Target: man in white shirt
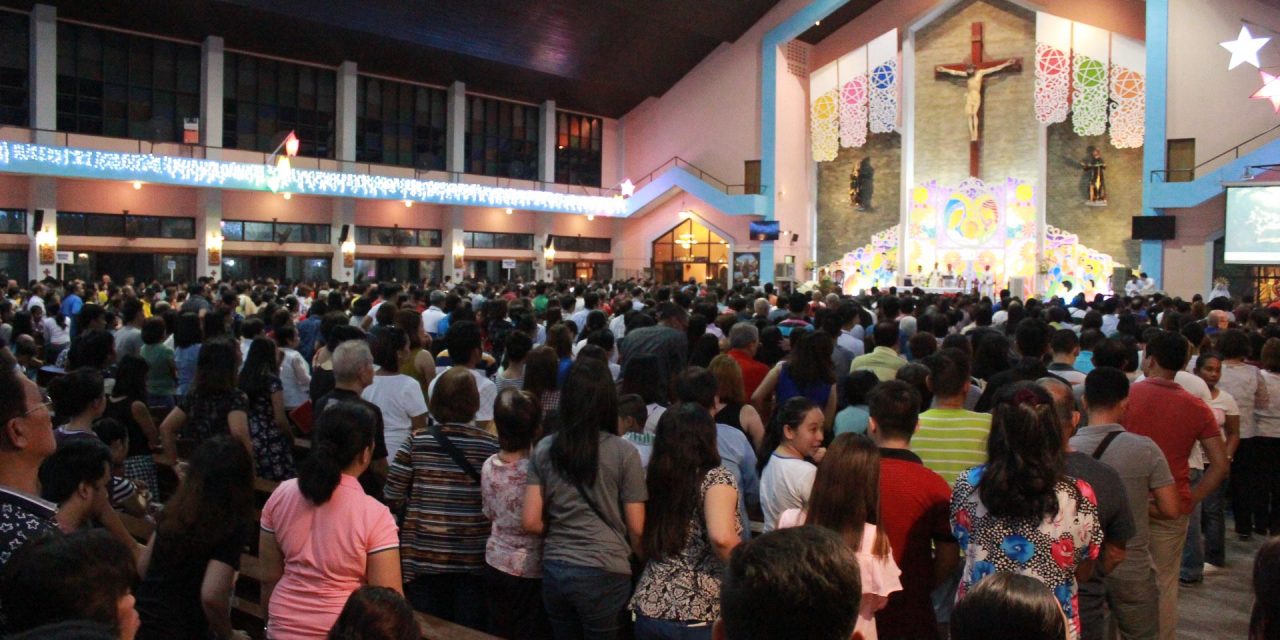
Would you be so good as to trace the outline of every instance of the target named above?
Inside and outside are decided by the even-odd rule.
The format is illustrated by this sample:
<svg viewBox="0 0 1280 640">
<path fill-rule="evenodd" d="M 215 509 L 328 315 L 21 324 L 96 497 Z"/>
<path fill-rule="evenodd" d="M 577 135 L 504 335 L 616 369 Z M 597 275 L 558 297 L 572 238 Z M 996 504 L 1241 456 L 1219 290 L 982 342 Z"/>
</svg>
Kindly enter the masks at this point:
<svg viewBox="0 0 1280 640">
<path fill-rule="evenodd" d="M 837 345 L 851 352 L 854 358 L 865 354 L 864 335 L 864 328 L 859 324 L 860 316 L 857 306 L 852 302 L 847 301 L 840 304 L 837 311 L 841 322 L 841 334 L 837 339 Z"/>
<path fill-rule="evenodd" d="M 454 367 L 465 367 L 475 376 L 480 403 L 474 421 L 477 427 L 488 429 L 493 421 L 493 410 L 497 395 L 497 390 L 494 382 L 490 380 L 483 369 L 478 369 L 483 359 L 482 339 L 478 326 L 472 321 L 460 321 L 449 325 L 445 338 L 448 351 Z M 434 391 L 436 383 L 441 378 L 438 374 L 428 386 L 428 402 Z"/>
<path fill-rule="evenodd" d="M 40 307 L 44 312 L 45 306 L 43 298 L 46 293 L 46 287 L 42 284 L 36 284 L 32 290 L 32 294 L 26 303 L 25 308 L 26 311 L 30 312 L 33 307 Z"/>
<path fill-rule="evenodd" d="M 442 309 L 445 295 L 442 291 L 436 290 L 432 290 L 429 296 L 429 307 L 422 313 L 423 325 L 424 331 L 434 338 L 437 337 L 437 331 L 439 322 L 445 315 Z"/>
</svg>

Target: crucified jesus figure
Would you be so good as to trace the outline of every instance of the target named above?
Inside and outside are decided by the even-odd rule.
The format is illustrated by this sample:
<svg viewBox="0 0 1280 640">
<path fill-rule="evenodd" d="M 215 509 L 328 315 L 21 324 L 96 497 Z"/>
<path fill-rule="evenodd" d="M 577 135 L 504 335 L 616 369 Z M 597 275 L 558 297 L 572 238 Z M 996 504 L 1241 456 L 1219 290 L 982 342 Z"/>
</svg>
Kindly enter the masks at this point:
<svg viewBox="0 0 1280 640">
<path fill-rule="evenodd" d="M 985 76 L 992 74 L 1019 63 L 1019 59 L 1011 58 L 998 63 L 980 68 L 972 64 L 967 65 L 963 71 L 953 68 L 948 65 L 938 65 L 935 69 L 936 73 L 966 78 L 967 83 L 965 109 L 971 141 L 975 142 L 979 140 L 979 115 L 981 110 L 983 82 Z"/>
</svg>

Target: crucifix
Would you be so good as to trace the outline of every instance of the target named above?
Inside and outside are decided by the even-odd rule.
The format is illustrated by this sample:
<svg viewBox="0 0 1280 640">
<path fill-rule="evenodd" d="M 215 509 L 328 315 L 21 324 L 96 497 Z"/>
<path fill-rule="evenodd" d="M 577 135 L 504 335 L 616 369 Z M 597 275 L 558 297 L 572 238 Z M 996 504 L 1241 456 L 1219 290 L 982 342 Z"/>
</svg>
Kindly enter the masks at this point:
<svg viewBox="0 0 1280 640">
<path fill-rule="evenodd" d="M 985 60 L 983 49 L 983 23 L 975 22 L 971 24 L 971 55 L 970 62 L 935 66 L 935 76 L 954 76 L 967 79 L 965 110 L 970 137 L 970 150 L 969 157 L 970 173 L 972 177 L 979 177 L 980 137 L 982 94 L 985 77 L 1009 69 L 1021 71 L 1021 58 L 1010 58 L 998 60 Z"/>
</svg>

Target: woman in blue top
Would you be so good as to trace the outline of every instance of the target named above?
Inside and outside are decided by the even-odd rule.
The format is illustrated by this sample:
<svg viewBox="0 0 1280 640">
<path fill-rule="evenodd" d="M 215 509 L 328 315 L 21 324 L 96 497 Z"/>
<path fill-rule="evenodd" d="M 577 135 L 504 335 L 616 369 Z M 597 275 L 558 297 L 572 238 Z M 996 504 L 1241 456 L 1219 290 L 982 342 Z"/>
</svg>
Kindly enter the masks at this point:
<svg viewBox="0 0 1280 640">
<path fill-rule="evenodd" d="M 797 329 L 791 333 L 792 348 L 788 357 L 770 370 L 752 396 L 752 402 L 763 415 L 772 415 L 772 408 L 785 404 L 790 398 L 802 396 L 823 410 L 825 431 L 830 431 L 836 413 L 838 396 L 836 389 L 834 367 L 832 356 L 835 344 L 834 339 L 824 331 L 806 332 Z"/>
<path fill-rule="evenodd" d="M 179 315 L 174 332 L 174 358 L 177 374 L 177 396 L 184 396 L 188 393 L 195 378 L 203 336 L 200 316 L 194 312 L 186 312 Z"/>
</svg>

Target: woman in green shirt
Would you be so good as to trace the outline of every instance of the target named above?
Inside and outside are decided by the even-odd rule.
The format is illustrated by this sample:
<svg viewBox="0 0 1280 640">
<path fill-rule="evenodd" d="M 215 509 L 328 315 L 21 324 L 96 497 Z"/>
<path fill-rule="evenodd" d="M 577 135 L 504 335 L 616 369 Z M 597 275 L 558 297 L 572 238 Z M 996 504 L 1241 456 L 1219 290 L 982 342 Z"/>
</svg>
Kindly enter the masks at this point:
<svg viewBox="0 0 1280 640">
<path fill-rule="evenodd" d="M 152 317 L 144 323 L 141 334 L 144 345 L 141 350 L 141 356 L 146 362 L 148 366 L 146 385 L 149 407 L 162 408 L 168 409 L 174 407 L 174 397 L 176 393 L 176 372 L 173 349 L 164 344 L 166 336 L 166 324 L 161 317 Z"/>
</svg>

